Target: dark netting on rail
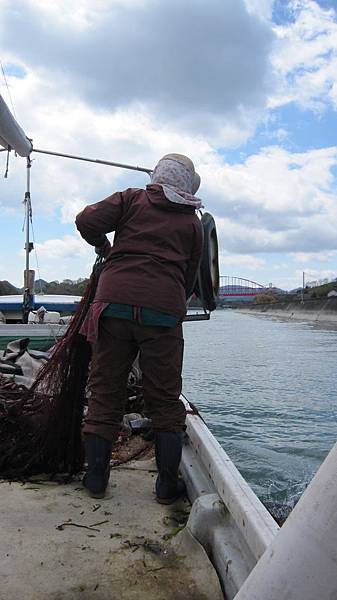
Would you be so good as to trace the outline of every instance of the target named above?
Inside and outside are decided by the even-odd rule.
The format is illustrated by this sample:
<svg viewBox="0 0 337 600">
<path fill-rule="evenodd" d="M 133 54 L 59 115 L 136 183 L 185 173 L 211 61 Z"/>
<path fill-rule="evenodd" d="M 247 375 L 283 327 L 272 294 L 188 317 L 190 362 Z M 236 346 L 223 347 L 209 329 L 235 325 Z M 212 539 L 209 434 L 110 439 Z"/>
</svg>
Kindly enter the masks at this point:
<svg viewBox="0 0 337 600">
<path fill-rule="evenodd" d="M 0 377 L 0 476 L 8 478 L 24 478 L 36 473 L 66 473 L 70 475 L 80 471 L 83 465 L 83 452 L 81 436 L 81 428 L 85 398 L 85 392 L 91 353 L 90 345 L 79 332 L 95 293 L 98 279 L 104 259 L 98 258 L 78 309 L 71 321 L 66 334 L 55 346 L 50 359 L 41 369 L 31 389 L 28 390 L 15 384 L 4 377 Z"/>
</svg>

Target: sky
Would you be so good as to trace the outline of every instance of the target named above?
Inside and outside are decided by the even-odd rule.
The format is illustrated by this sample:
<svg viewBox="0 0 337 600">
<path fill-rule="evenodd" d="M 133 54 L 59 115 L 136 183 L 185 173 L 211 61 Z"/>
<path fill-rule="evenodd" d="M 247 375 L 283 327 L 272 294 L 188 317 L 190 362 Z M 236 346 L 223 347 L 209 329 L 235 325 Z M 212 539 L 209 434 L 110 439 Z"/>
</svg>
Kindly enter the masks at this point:
<svg viewBox="0 0 337 600">
<path fill-rule="evenodd" d="M 170 151 L 189 155 L 201 177 L 199 196 L 216 221 L 219 241 L 221 275 L 236 276 L 288 290 L 301 286 L 303 271 L 307 282 L 336 279 L 337 273 L 337 0 L 127 0 L 0 0 L 0 58 L 5 77 L 0 71 L 0 93 L 36 148 L 153 168 L 160 157 Z M 96 254 L 81 238 L 74 225 L 75 216 L 83 207 L 128 187 L 144 187 L 150 181 L 146 174 L 32 153 L 31 184 L 35 252 L 31 253 L 31 265 L 44 280 L 77 279 L 89 275 Z M 22 287 L 24 263 L 23 202 L 26 186 L 26 160 L 11 153 L 8 176 L 5 180 L 6 152 L 0 153 L 0 278 Z"/>
</svg>

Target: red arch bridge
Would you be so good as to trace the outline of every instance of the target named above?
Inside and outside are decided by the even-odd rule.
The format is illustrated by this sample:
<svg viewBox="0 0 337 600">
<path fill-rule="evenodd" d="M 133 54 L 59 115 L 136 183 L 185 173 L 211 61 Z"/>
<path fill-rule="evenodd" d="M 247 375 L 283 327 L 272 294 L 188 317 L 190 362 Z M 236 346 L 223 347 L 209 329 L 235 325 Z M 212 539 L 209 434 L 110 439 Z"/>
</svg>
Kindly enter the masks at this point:
<svg viewBox="0 0 337 600">
<path fill-rule="evenodd" d="M 238 300 L 239 301 L 252 301 L 257 295 L 261 294 L 270 293 L 274 288 L 270 283 L 269 287 L 244 278 L 233 276 L 226 276 L 220 276 L 220 280 L 219 295 L 218 293 L 219 300 L 232 301 Z"/>
</svg>

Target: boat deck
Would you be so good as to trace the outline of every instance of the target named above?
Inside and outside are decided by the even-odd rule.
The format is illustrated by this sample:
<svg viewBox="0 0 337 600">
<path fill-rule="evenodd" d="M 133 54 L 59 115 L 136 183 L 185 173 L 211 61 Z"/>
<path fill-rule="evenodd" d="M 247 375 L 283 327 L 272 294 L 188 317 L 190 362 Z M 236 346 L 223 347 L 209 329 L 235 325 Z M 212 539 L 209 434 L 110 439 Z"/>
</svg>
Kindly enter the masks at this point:
<svg viewBox="0 0 337 600">
<path fill-rule="evenodd" d="M 26 600 L 145 600 L 215 600 L 223 598 L 217 576 L 203 548 L 185 529 L 180 532 L 187 520 L 190 509 L 188 499 L 182 499 L 170 506 L 162 506 L 155 501 L 153 489 L 156 472 L 154 458 L 130 462 L 112 469 L 107 498 L 98 501 L 88 497 L 79 479 L 69 484 L 60 484 L 46 481 L 21 483 L 0 482 L 1 539 L 0 544 L 0 600 L 15 600 L 22 597 Z"/>
</svg>

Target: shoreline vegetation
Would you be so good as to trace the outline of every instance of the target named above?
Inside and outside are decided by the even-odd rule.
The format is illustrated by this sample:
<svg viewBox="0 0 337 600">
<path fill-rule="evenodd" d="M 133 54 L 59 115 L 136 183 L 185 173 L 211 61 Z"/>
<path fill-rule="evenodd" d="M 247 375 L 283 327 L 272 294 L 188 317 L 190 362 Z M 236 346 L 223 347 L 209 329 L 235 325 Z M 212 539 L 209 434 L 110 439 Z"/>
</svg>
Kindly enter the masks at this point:
<svg viewBox="0 0 337 600">
<path fill-rule="evenodd" d="M 42 279 L 35 280 L 34 291 L 36 294 L 40 294 L 73 295 L 82 296 L 89 280 L 88 278 L 80 278 L 75 280 L 66 279 L 60 282 L 56 280 L 54 281 L 48 282 Z M 0 296 L 5 295 L 16 295 L 24 292 L 24 288 L 18 288 L 16 287 L 8 281 L 0 281 Z"/>
<path fill-rule="evenodd" d="M 272 291 L 257 295 L 252 302 L 236 302 L 231 303 L 227 302 L 222 299 L 219 303 L 218 308 L 234 308 L 243 313 L 249 314 L 264 315 L 275 318 L 290 321 L 303 321 L 312 323 L 323 324 L 330 327 L 337 328 L 337 281 L 333 281 L 316 287 L 310 287 L 300 288 L 293 292 L 279 294 Z"/>
</svg>

